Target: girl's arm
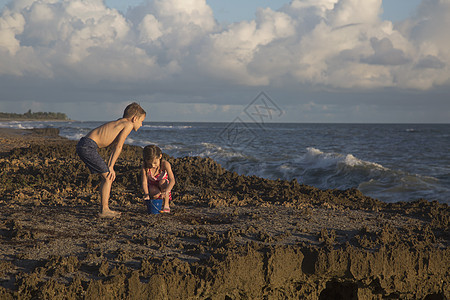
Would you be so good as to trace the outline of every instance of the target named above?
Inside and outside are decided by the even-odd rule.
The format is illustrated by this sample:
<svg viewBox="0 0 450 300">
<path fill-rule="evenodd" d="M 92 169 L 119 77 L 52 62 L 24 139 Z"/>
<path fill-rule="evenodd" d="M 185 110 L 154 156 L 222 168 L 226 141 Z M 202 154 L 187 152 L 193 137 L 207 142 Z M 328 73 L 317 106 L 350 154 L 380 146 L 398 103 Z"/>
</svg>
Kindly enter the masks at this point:
<svg viewBox="0 0 450 300">
<path fill-rule="evenodd" d="M 144 200 L 148 200 L 150 199 L 149 195 L 148 184 L 147 173 L 144 167 L 142 167 L 141 170 L 141 181 L 142 187 L 144 194 Z"/>
<path fill-rule="evenodd" d="M 168 193 L 170 192 L 175 184 L 175 178 L 171 168 L 171 166 L 169 162 L 165 160 L 163 160 L 162 163 L 164 168 L 167 172 L 168 176 L 169 184 L 166 189 L 165 192 Z"/>
</svg>

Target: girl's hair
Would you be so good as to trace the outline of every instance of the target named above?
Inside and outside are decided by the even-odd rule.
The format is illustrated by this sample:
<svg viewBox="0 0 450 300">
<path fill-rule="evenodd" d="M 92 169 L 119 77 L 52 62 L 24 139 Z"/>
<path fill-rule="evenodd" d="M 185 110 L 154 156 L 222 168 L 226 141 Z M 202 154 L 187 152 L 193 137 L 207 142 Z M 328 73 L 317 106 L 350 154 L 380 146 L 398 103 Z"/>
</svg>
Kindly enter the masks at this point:
<svg viewBox="0 0 450 300">
<path fill-rule="evenodd" d="M 162 153 L 161 149 L 158 146 L 154 145 L 149 145 L 145 147 L 144 146 L 143 155 L 144 168 L 148 169 L 151 168 L 152 163 L 154 159 L 154 158 L 159 157 Z"/>
</svg>

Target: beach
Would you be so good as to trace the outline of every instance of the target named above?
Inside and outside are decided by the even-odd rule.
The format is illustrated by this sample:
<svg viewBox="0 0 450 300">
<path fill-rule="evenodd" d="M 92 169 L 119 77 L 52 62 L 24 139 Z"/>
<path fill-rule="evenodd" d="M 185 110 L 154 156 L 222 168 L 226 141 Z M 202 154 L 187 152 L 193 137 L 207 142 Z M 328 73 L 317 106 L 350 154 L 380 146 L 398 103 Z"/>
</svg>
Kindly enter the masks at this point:
<svg viewBox="0 0 450 300">
<path fill-rule="evenodd" d="M 117 176 L 112 188 L 111 207 L 122 212 L 122 217 L 114 219 L 97 218 L 99 210 L 98 176 L 93 176 L 75 154 L 76 141 L 61 138 L 55 129 L 36 129 L 32 130 L 0 129 L 0 244 L 0 299 L 320 299 L 449 299 L 450 293 L 449 208 L 447 204 L 423 199 L 411 202 L 383 202 L 366 196 L 356 189 L 328 190 L 302 184 L 295 180 L 272 180 L 230 172 L 209 157 L 165 157 L 171 164 L 177 182 L 173 192 L 172 214 L 149 215 L 143 202 L 140 185 L 141 147 L 126 144 L 115 168 Z M 108 157 L 108 149 L 102 149 L 101 156 Z"/>
</svg>

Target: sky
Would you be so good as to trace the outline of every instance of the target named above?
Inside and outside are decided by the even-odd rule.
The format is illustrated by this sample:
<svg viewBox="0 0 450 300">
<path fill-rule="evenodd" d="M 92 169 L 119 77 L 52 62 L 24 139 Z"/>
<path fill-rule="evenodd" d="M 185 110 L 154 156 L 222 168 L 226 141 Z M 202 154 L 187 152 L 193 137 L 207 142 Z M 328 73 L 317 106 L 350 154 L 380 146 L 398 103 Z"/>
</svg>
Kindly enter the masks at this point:
<svg viewBox="0 0 450 300">
<path fill-rule="evenodd" d="M 71 119 L 105 121 L 121 117 L 124 108 L 129 102 L 138 101 L 148 113 L 147 121 L 213 121 L 228 122 L 238 118 L 245 122 L 255 122 L 255 116 L 269 122 L 348 123 L 448 123 L 450 119 L 450 38 L 445 29 L 450 27 L 450 0 L 244 0 L 127 0 L 22 0 L 8 1 L 0 0 L 0 111 L 22 113 L 29 110 L 65 112 Z"/>
</svg>

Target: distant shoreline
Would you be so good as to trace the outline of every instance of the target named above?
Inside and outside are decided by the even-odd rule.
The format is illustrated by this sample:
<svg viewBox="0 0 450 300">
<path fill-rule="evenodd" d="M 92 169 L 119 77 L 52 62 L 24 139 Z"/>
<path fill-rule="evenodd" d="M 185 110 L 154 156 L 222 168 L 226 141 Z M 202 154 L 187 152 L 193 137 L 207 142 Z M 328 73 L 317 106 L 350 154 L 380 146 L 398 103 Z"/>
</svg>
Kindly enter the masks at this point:
<svg viewBox="0 0 450 300">
<path fill-rule="evenodd" d="M 32 112 L 30 108 L 28 111 L 22 114 L 18 113 L 16 113 L 0 112 L 0 120 L 4 120 L 9 121 L 7 120 L 16 121 L 23 121 L 28 120 L 32 121 L 37 120 L 52 120 L 50 121 L 57 120 L 66 121 L 70 118 L 64 113 L 60 112 Z"/>
</svg>

